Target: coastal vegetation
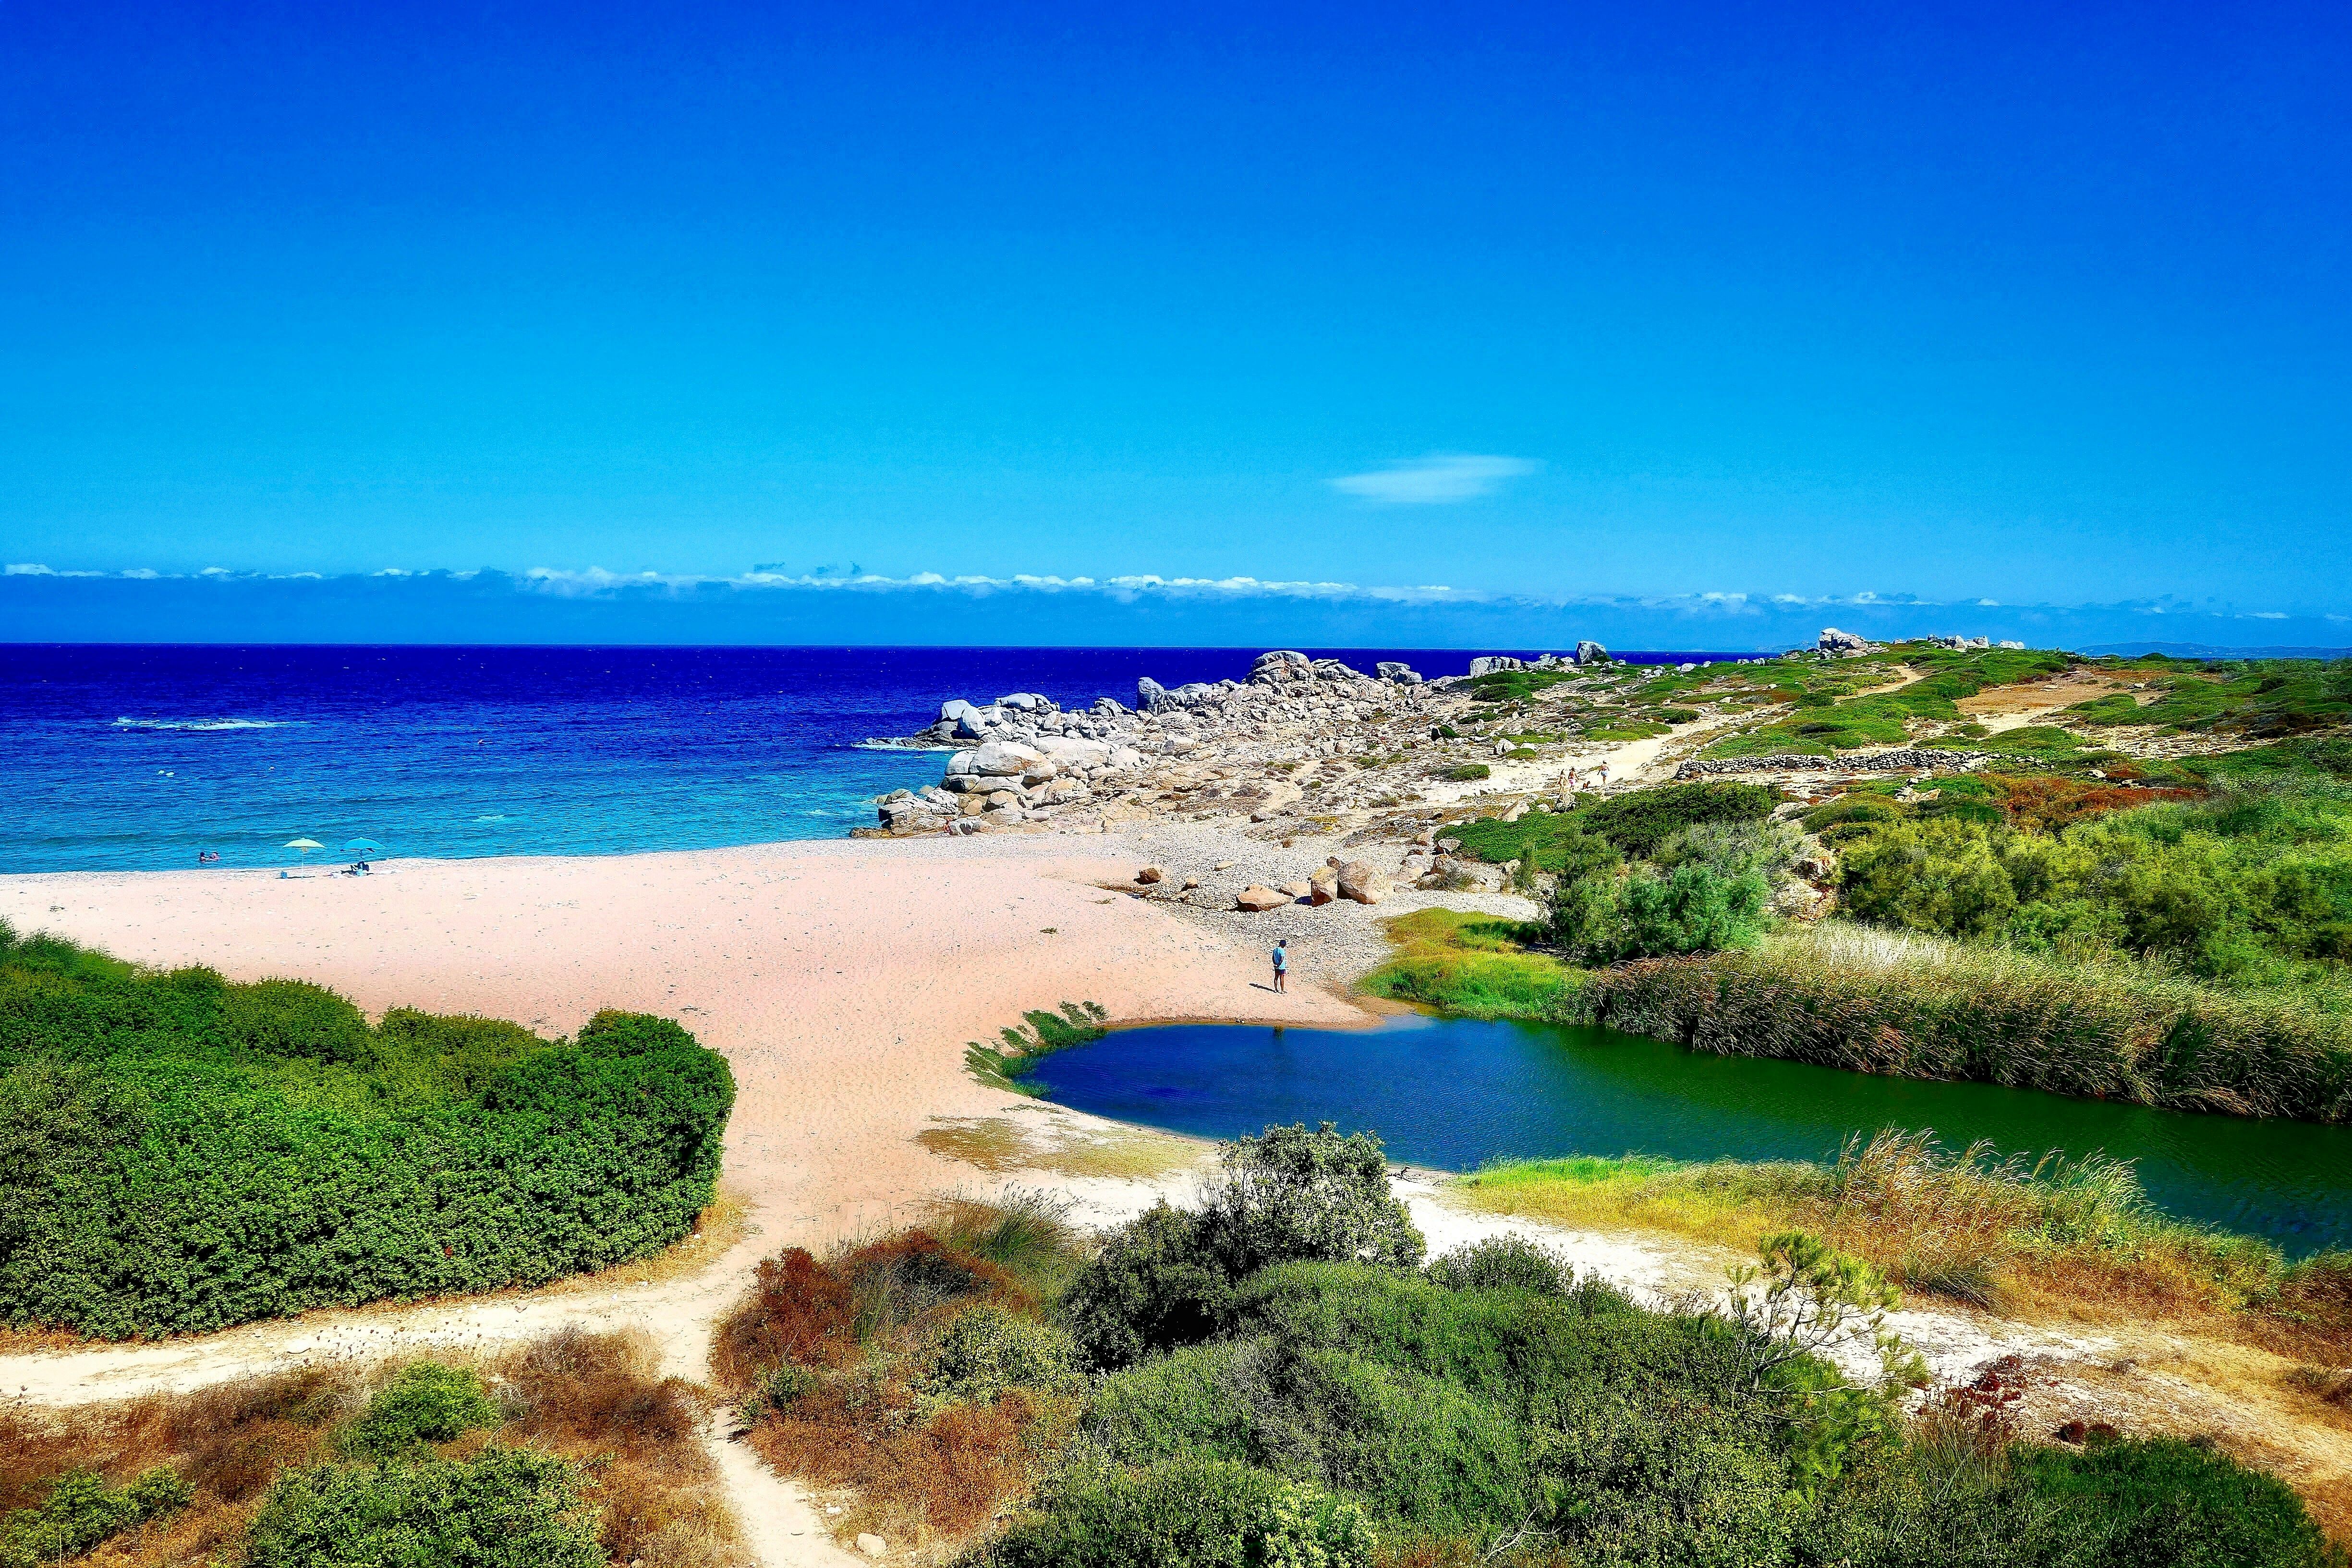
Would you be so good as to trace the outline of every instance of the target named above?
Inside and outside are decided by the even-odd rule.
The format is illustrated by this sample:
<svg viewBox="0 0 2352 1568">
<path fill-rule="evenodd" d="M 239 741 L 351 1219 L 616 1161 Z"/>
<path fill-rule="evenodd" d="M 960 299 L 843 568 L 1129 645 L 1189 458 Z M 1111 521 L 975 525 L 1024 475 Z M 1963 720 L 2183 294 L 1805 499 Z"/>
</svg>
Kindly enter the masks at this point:
<svg viewBox="0 0 2352 1568">
<path fill-rule="evenodd" d="M 321 1306 L 526 1286 L 644 1257 L 685 1237 L 711 1200 L 734 1084 L 726 1062 L 667 1019 L 601 1013 L 570 1040 L 545 1040 L 513 1024 L 395 1009 L 374 1025 L 331 991 L 291 980 L 233 984 L 210 970 L 143 971 L 68 942 L 0 930 L 0 1317 L 15 1327 L 50 1327 L 110 1338 L 207 1330 Z"/>
<path fill-rule="evenodd" d="M 1800 1231 L 1764 1236 L 1739 1300 L 1650 1310 L 1518 1237 L 1492 1238 L 1424 1264 L 1423 1240 L 1390 1192 L 1376 1140 L 1284 1128 L 1231 1144 L 1200 1207 L 1157 1207 L 1095 1243 L 1066 1225 L 1048 1200 L 946 1205 L 929 1222 L 818 1258 L 793 1250 L 762 1266 L 759 1289 L 724 1325 L 719 1363 L 760 1452 L 781 1469 L 845 1493 L 835 1529 L 1003 1568 L 1310 1563 L 1319 1568 L 1717 1562 L 1771 1565 L 2321 1565 L 2343 1561 L 2288 1488 L 2205 1444 L 2093 1434 L 2074 1447 L 2025 1440 L 1999 1394 L 1960 1389 L 1905 1415 L 1900 1392 L 1917 1364 L 1884 1330 L 1894 1290 L 1873 1267 Z"/>
<path fill-rule="evenodd" d="M 26 1568 L 84 1556 L 114 1568 L 237 1563 L 247 1568 L 378 1568 L 390 1563 L 548 1565 L 551 1568 L 707 1568 L 741 1556 L 714 1466 L 696 1438 L 706 1399 L 696 1386 L 658 1375 L 651 1346 L 643 1338 L 565 1331 L 493 1358 L 393 1363 L 365 1371 L 331 1363 L 172 1394 L 54 1413 L 0 1413 L 0 1568 Z"/>
<path fill-rule="evenodd" d="M 1464 1178 L 1455 1191 L 1472 1208 L 1589 1228 L 1664 1230 L 1746 1251 L 1774 1232 L 1800 1228 L 1865 1260 L 1903 1288 L 2030 1318 L 2164 1321 L 2263 1347 L 2320 1366 L 2352 1361 L 2352 1255 L 2329 1252 L 2294 1261 L 2270 1242 L 2171 1219 L 2149 1205 L 2129 1163 L 2100 1156 L 2030 1158 L 1983 1145 L 1947 1149 L 1928 1131 L 1888 1129 L 1851 1138 L 1833 1162 L 1678 1162 L 1641 1155 L 1499 1162 Z"/>
<path fill-rule="evenodd" d="M 979 1081 L 990 1087 L 1034 1097 L 1042 1092 L 1025 1078 L 1045 1054 L 1097 1040 L 1107 1032 L 1108 1010 L 1093 1002 L 1064 1002 L 1059 1010 L 1035 1009 L 1024 1013 L 1022 1025 L 1002 1027 L 996 1046 L 978 1041 L 966 1042 L 966 1068 Z"/>
<path fill-rule="evenodd" d="M 1548 918 L 1527 925 L 1427 910 L 1392 925 L 1401 951 L 1365 983 L 1375 993 L 1466 1012 L 1608 1026 L 1712 1050 L 1923 1077 L 1966 1079 L 2184 1109 L 2338 1121 L 2352 1118 L 2352 789 L 2308 749 L 2188 777 L 2193 787 L 2127 788 L 2113 779 L 1984 773 L 1941 779 L 1925 792 L 1906 783 L 1861 783 L 1800 811 L 1760 786 L 1700 783 L 1635 792 L 1589 807 L 1455 824 L 1444 830 L 1460 855 L 1517 865 L 1550 883 Z M 1830 920 L 1776 920 L 1786 889 L 1818 914 L 1828 892 L 1842 907 Z"/>
</svg>

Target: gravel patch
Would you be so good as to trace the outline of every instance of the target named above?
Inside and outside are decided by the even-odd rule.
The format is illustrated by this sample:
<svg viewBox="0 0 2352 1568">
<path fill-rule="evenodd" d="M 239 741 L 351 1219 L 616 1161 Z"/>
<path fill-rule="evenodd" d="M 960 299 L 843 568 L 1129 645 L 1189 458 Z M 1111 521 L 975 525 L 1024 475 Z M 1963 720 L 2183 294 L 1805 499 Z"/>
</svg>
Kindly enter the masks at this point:
<svg viewBox="0 0 2352 1568">
<path fill-rule="evenodd" d="M 1299 837 L 1288 847 L 1255 837 L 1230 821 L 1160 821 L 1113 829 L 1102 846 L 1108 853 L 1115 844 L 1129 852 L 1137 868 L 1156 863 L 1167 875 L 1160 884 L 1135 889 L 1135 895 L 1178 916 L 1238 941 L 1270 950 L 1277 940 L 1287 940 L 1292 973 L 1302 982 L 1343 994 L 1393 954 L 1385 921 L 1432 906 L 1530 921 L 1541 912 L 1534 900 L 1517 894 L 1423 890 L 1402 883 L 1376 907 L 1342 900 L 1316 908 L 1301 900 L 1260 913 L 1235 909 L 1235 895 L 1253 884 L 1273 888 L 1303 880 L 1331 856 L 1366 859 L 1394 873 L 1410 844 L 1406 839 L 1344 844 L 1338 836 Z M 1200 888 L 1185 892 L 1181 885 L 1188 877 L 1200 879 Z"/>
</svg>

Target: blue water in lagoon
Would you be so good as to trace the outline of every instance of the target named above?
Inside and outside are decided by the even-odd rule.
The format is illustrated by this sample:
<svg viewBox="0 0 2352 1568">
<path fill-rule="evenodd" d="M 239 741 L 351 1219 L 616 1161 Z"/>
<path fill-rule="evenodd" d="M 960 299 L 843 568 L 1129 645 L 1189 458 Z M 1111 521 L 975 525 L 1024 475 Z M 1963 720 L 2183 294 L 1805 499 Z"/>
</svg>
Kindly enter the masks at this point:
<svg viewBox="0 0 2352 1568">
<path fill-rule="evenodd" d="M 309 837 L 333 847 L 354 837 L 380 840 L 395 858 L 674 850 L 838 835 L 871 822 L 875 795 L 938 782 L 940 757 L 872 745 L 928 725 L 942 700 L 1037 689 L 1070 708 L 1108 694 L 1131 704 L 1139 675 L 1173 684 L 1244 676 L 1257 649 L 219 647 L 0 645 L 0 735 L 7 751 L 7 810 L 0 813 L 0 872 L 189 868 L 200 850 L 217 850 L 225 867 L 299 864 L 286 841 Z M 1359 668 L 1398 657 L 1432 677 L 1467 670 L 1468 650 L 1306 650 L 1339 656 Z M 1721 656 L 1629 655 L 1647 662 Z"/>
<path fill-rule="evenodd" d="M 1403 1015 L 1361 1031 L 1191 1024 L 1118 1030 L 1098 1041 L 1041 1058 L 1033 1078 L 1056 1101 L 1096 1114 L 1213 1139 L 1257 1132 L 1269 1124 L 1324 1121 L 1380 1132 L 1393 1158 L 1460 1171 L 1496 1158 L 1639 1152 L 1681 1159 L 1828 1159 L 1847 1135 L 1889 1126 L 1933 1129 L 1949 1145 L 1988 1139 L 2003 1151 L 2036 1155 L 2052 1149 L 2133 1159 L 2151 1200 L 2170 1214 L 2272 1238 L 2295 1255 L 2352 1243 L 2352 1128 L 2177 1112 L 1974 1083 L 1939 1083 L 1772 1060 L 1715 1056 L 1609 1030 Z"/>
</svg>

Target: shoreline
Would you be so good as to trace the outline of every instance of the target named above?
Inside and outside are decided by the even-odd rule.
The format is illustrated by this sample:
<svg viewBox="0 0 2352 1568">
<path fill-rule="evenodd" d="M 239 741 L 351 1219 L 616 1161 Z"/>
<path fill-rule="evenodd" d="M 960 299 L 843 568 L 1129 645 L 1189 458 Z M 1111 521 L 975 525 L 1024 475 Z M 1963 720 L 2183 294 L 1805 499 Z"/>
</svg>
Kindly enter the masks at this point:
<svg viewBox="0 0 2352 1568">
<path fill-rule="evenodd" d="M 0 1388 L 37 1403 L 80 1403 L 192 1383 L 305 1357 L 380 1351 L 393 1316 L 403 1338 L 450 1343 L 516 1336 L 562 1321 L 636 1325 L 654 1334 L 668 1371 L 702 1378 L 710 1324 L 748 1282 L 757 1260 L 790 1245 L 815 1247 L 888 1223 L 946 1190 L 1001 1188 L 1005 1179 L 926 1146 L 920 1135 L 944 1124 L 1034 1113 L 1041 1101 L 982 1086 L 966 1071 L 964 1050 L 1034 1008 L 1092 1000 L 1122 1026 L 1185 1020 L 1360 1026 L 1374 1021 L 1324 976 L 1306 973 L 1280 998 L 1257 983 L 1264 954 L 1214 915 L 1107 889 L 1131 879 L 1143 853 L 1121 839 L 1003 835 L 920 841 L 802 840 L 723 850 L 389 861 L 376 877 L 298 879 L 258 871 L 73 872 L 0 875 L 0 914 L 22 931 L 48 931 L 140 963 L 213 966 L 233 978 L 299 977 L 336 989 L 373 1016 L 399 1005 L 515 1019 L 543 1035 L 568 1034 L 607 1006 L 671 1016 L 730 1061 L 739 1086 L 720 1180 L 743 1210 L 741 1240 L 681 1277 L 601 1285 L 593 1275 L 482 1297 L 333 1309 L 160 1342 L 0 1347 Z M 1091 1179 L 1024 1171 L 1020 1184 L 1062 1187 L 1092 1208 L 1116 1196 Z M 1054 1120 L 1108 1136 L 1125 1127 L 1054 1106 Z M 1346 904 L 1369 938 L 1382 911 Z M 1223 858 L 1223 841 L 1194 837 L 1202 854 Z"/>
<path fill-rule="evenodd" d="M 678 1268 L 677 1249 L 608 1272 L 483 1296 L 334 1309 L 153 1342 L 0 1342 L 0 1407 L 55 1410 L 176 1393 L 321 1362 L 364 1364 L 419 1352 L 468 1358 L 566 1328 L 647 1335 L 664 1374 L 707 1382 L 713 1330 L 764 1258 L 791 1245 L 814 1249 L 914 1222 L 940 1196 L 1045 1188 L 1066 1198 L 1080 1224 L 1113 1225 L 1163 1196 L 1182 1201 L 1204 1169 L 1211 1144 L 982 1086 L 965 1070 L 963 1050 L 1031 1008 L 1091 999 L 1123 1027 L 1181 1020 L 1351 1027 L 1376 1021 L 1343 987 L 1360 942 L 1387 950 L 1380 921 L 1415 905 L 1484 906 L 1507 895 L 1396 893 L 1393 903 L 1294 906 L 1286 913 L 1321 938 L 1322 958 L 1281 998 L 1256 983 L 1273 915 L 1212 909 L 1137 890 L 1129 879 L 1146 858 L 1275 852 L 1218 823 L 1168 823 L 1087 838 L 1043 834 L 803 841 L 717 851 L 392 862 L 395 875 L 280 882 L 271 872 L 110 872 L 0 875 L 0 915 L 148 963 L 208 963 L 239 979 L 286 973 L 331 984 L 373 1013 L 401 1004 L 519 1018 L 544 1033 L 569 1032 L 602 1005 L 677 1016 L 738 1073 L 721 1195 L 742 1205 L 740 1233 L 717 1253 Z M 2007 1354 L 2043 1369 L 2037 1419 L 2109 1417 L 2148 1430 L 2214 1431 L 2325 1500 L 2352 1467 L 2333 1438 L 2289 1452 L 2269 1436 L 2291 1413 L 2242 1381 L 2278 1358 L 2152 1325 L 2020 1321 L 1950 1303 L 1920 1301 L 1891 1321 L 1950 1380 Z M 1721 1290 L 1722 1249 L 1648 1227 L 1583 1229 L 1473 1209 L 1419 1168 L 1393 1184 L 1436 1249 L 1508 1231 L 1537 1237 L 1595 1273 L 1661 1300 Z M 846 1563 L 801 1484 L 748 1467 L 718 1428 L 705 1433 L 755 1560 L 772 1568 Z M 1284 855 L 1306 865 L 1321 848 L 1305 841 Z"/>
</svg>

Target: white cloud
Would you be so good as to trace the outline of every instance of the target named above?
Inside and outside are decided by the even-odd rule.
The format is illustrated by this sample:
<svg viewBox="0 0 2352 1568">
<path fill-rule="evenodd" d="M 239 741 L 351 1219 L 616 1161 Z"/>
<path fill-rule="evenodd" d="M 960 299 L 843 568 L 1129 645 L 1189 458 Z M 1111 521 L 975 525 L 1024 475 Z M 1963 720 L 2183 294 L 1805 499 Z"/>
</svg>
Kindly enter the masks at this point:
<svg viewBox="0 0 2352 1568">
<path fill-rule="evenodd" d="M 12 576 L 27 575 L 48 576 L 57 574 L 50 568 L 44 564 L 26 563 L 5 564 L 3 574 Z"/>
<path fill-rule="evenodd" d="M 1476 499 L 1492 493 L 1505 480 L 1534 473 L 1543 466 L 1534 460 L 1496 455 L 1434 454 L 1422 458 L 1391 462 L 1378 470 L 1332 479 L 1328 483 L 1340 491 L 1381 504 L 1447 504 Z"/>
</svg>

